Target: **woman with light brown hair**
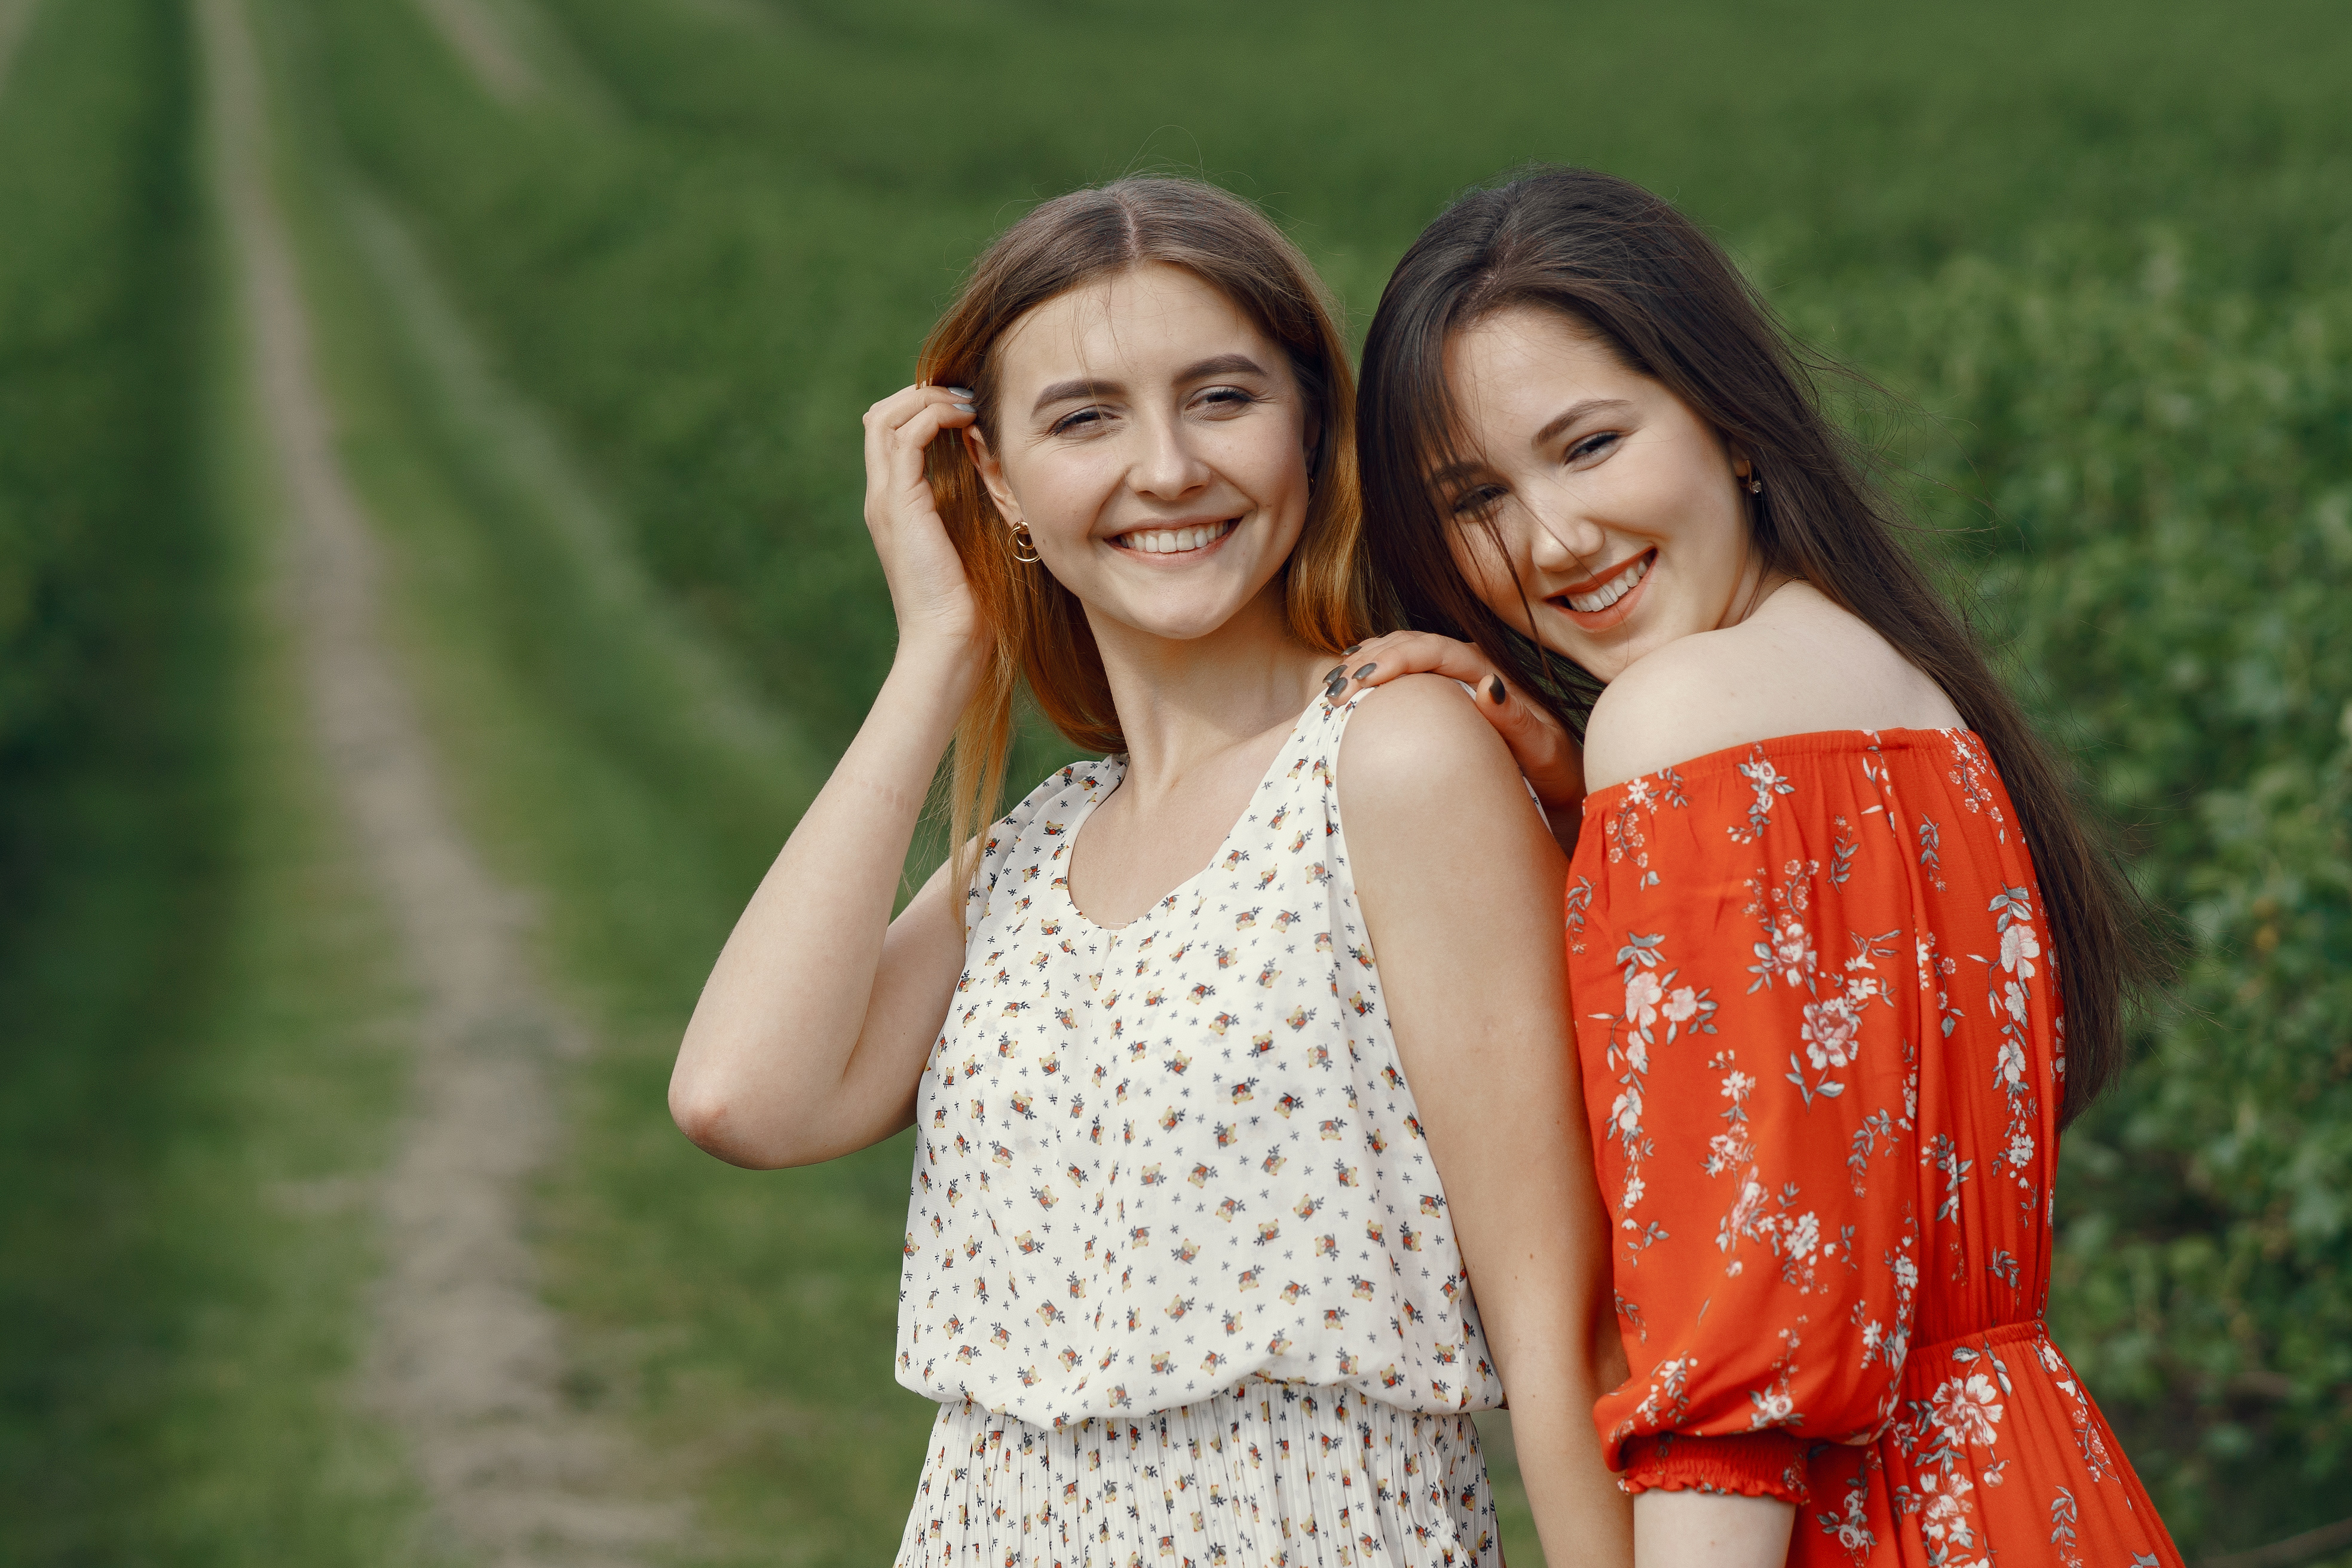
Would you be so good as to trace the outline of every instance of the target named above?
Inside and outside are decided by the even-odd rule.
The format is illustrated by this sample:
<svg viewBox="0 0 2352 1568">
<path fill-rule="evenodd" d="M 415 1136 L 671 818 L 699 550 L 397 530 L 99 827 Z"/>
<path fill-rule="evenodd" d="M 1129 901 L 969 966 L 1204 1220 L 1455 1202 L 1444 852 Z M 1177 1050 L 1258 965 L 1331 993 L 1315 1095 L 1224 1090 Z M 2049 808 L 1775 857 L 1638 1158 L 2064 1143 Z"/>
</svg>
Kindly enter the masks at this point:
<svg viewBox="0 0 2352 1568">
<path fill-rule="evenodd" d="M 1373 702 L 1333 700 L 1319 668 L 1367 628 L 1358 569 L 1352 384 L 1318 286 L 1298 252 L 1249 205 L 1194 182 L 1136 178 L 1045 203 L 992 245 L 923 349 L 919 381 L 866 414 L 866 513 L 901 631 L 895 664 L 862 730 L 792 836 L 721 954 L 681 1048 L 670 1097 L 680 1127 L 719 1158 L 762 1168 L 826 1160 L 916 1126 L 897 1375 L 941 1405 L 900 1563 L 1497 1563 L 1492 1503 L 1469 1413 L 1512 1399 L 1529 1494 L 1554 1561 L 1622 1562 L 1629 1523 L 1584 1415 L 1617 1362 L 1599 1201 L 1570 1052 L 1562 953 L 1549 934 L 1565 868 L 1503 745 L 1450 681 L 1403 681 Z M 1108 759 L 1059 769 L 991 827 L 1016 688 L 1023 683 L 1066 738 Z M 953 737 L 956 853 L 893 921 L 893 895 L 929 786 Z"/>
</svg>

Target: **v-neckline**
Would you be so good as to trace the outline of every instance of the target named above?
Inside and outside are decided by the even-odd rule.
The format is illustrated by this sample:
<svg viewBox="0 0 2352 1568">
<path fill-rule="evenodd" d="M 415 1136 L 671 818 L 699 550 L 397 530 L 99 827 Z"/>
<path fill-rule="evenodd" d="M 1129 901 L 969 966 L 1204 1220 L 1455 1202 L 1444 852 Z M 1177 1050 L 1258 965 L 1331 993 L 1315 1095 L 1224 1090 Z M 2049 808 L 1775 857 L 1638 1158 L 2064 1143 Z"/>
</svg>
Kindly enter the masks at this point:
<svg viewBox="0 0 2352 1568">
<path fill-rule="evenodd" d="M 1213 848 L 1209 858 L 1200 868 L 1158 897 L 1127 922 L 1109 926 L 1095 920 L 1077 904 L 1070 881 L 1084 826 L 1123 781 L 1129 765 L 1122 760 L 1115 763 L 1119 772 L 1108 789 L 1098 791 L 1069 826 L 1069 868 L 1057 882 L 1062 900 L 1070 913 L 1087 928 L 1115 940 L 1139 926 L 1176 902 L 1181 895 L 1212 872 L 1251 816 L 1260 795 L 1274 782 L 1292 742 L 1304 736 L 1307 717 L 1325 699 L 1318 693 L 1299 714 L 1232 825 Z"/>
</svg>

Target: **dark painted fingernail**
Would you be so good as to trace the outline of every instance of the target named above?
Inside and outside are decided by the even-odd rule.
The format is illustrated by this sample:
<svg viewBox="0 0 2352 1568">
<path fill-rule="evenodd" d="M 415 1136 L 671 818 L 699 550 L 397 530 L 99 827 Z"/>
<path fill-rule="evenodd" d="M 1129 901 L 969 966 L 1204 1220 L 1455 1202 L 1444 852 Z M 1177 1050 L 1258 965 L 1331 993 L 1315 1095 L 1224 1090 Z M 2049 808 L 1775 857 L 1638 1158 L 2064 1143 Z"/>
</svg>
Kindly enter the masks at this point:
<svg viewBox="0 0 2352 1568">
<path fill-rule="evenodd" d="M 1339 665 L 1328 671 L 1324 679 L 1327 684 L 1334 684 L 1341 682 L 1346 679 L 1346 669 L 1344 665 Z"/>
<path fill-rule="evenodd" d="M 1492 680 L 1490 690 L 1491 699 L 1495 704 L 1501 705 L 1506 700 L 1506 689 L 1499 676 L 1495 676 Z"/>
<path fill-rule="evenodd" d="M 1361 641 L 1343 649 L 1343 658 L 1351 656 L 1360 649 L 1364 645 Z"/>
<path fill-rule="evenodd" d="M 972 415 L 975 411 L 974 405 L 969 402 L 958 402 L 951 405 L 952 411 L 965 415 Z"/>
<path fill-rule="evenodd" d="M 1353 679 L 1360 680 L 1368 679 L 1376 671 L 1378 667 L 1376 663 L 1368 663 L 1356 671 Z"/>
<path fill-rule="evenodd" d="M 967 401 L 972 400 L 976 395 L 970 389 L 951 386 L 943 389 L 958 398 Z"/>
</svg>

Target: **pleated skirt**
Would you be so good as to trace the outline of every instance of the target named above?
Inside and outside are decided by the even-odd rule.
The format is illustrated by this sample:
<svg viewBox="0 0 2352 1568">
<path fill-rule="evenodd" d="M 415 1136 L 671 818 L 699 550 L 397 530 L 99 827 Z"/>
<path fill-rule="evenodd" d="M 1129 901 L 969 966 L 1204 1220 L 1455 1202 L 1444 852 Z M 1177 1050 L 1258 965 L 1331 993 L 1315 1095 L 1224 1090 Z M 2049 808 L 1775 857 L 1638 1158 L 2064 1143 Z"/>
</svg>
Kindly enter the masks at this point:
<svg viewBox="0 0 2352 1568">
<path fill-rule="evenodd" d="M 1349 1389 L 1257 1382 L 1199 1404 L 1142 1416 L 1097 1418 L 1049 1429 L 965 1404 L 940 1407 L 897 1568 L 1501 1568 L 1496 1520 L 1475 1426 L 1468 1415 L 1402 1412 Z"/>
</svg>

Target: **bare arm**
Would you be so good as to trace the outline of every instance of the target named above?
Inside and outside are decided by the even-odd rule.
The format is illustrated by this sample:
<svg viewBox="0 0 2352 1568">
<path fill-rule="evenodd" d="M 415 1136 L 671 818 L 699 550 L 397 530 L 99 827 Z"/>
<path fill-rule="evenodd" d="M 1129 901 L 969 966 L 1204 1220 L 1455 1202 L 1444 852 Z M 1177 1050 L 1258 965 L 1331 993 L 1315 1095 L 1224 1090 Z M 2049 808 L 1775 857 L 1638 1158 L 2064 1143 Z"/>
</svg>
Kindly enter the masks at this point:
<svg viewBox="0 0 2352 1568">
<path fill-rule="evenodd" d="M 1776 1498 L 1756 1498 L 1687 1491 L 1645 1491 L 1634 1500 L 1635 1568 L 1780 1568 L 1786 1561 L 1795 1514 L 1793 1506 Z"/>
<path fill-rule="evenodd" d="M 1413 673 L 1433 673 L 1471 687 L 1477 712 L 1499 735 L 1541 804 L 1552 833 L 1563 852 L 1572 855 L 1586 789 L 1583 751 L 1575 735 L 1523 692 L 1506 684 L 1486 656 L 1474 645 L 1430 633 L 1391 633 L 1358 646 L 1336 669 L 1333 689 L 1339 700 L 1355 687 L 1378 687 Z"/>
<path fill-rule="evenodd" d="M 1533 809 L 1503 743 L 1448 682 L 1423 677 L 1399 683 L 1350 721 L 1339 773 L 1349 851 L 1401 1055 L 1438 1166 L 1489 1347 L 1508 1393 L 1523 1475 L 1551 1562 L 1618 1565 L 1632 1561 L 1632 1509 L 1603 1464 L 1591 1409 L 1622 1368 L 1611 1295 L 1606 1221 L 1597 1187 L 1571 1039 L 1560 910 L 1566 867 Z"/>
<path fill-rule="evenodd" d="M 680 1129 L 709 1152 L 740 1165 L 768 1167 L 814 1163 L 862 1148 L 909 1124 L 920 1069 L 945 1015 L 964 953 L 962 900 L 942 867 L 894 922 L 891 909 L 926 792 L 982 669 L 978 616 L 960 563 L 934 509 L 923 471 L 923 447 L 940 431 L 970 423 L 947 389 L 911 387 L 877 404 L 866 417 L 866 518 L 888 580 L 901 638 L 892 670 L 858 734 L 784 846 L 722 950 L 687 1031 L 669 1086 L 670 1109 Z"/>
</svg>

